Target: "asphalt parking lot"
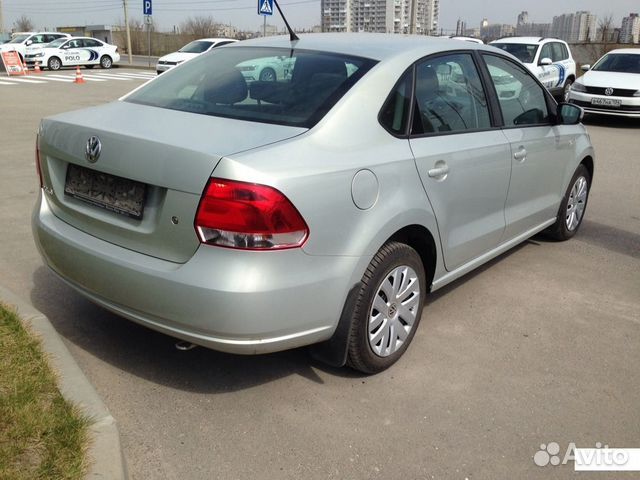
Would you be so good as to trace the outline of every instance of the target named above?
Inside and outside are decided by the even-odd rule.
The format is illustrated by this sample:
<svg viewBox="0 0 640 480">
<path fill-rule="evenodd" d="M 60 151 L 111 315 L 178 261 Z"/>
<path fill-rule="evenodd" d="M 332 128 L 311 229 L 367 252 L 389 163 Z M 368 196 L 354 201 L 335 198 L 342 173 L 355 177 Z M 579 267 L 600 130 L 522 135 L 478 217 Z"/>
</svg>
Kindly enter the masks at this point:
<svg viewBox="0 0 640 480">
<path fill-rule="evenodd" d="M 186 352 L 176 351 L 173 339 L 127 321 L 94 306 L 67 287 L 44 267 L 32 241 L 29 220 L 38 189 L 34 161 L 35 130 L 41 117 L 113 100 L 145 81 L 139 70 L 120 69 L 109 73 L 124 80 L 89 81 L 83 85 L 44 79 L 39 83 L 0 84 L 2 148 L 0 152 L 0 282 L 48 316 L 118 422 L 129 471 L 133 479 L 271 479 L 397 479 L 526 479 L 575 478 L 572 465 L 537 467 L 532 459 L 543 443 L 558 442 L 562 454 L 571 441 L 580 447 L 594 447 L 597 441 L 614 447 L 640 448 L 640 142 L 640 121 L 589 118 L 586 122 L 597 152 L 595 180 L 581 232 L 568 243 L 552 243 L 538 236 L 428 298 L 421 326 L 409 351 L 393 369 L 373 377 L 363 377 L 345 369 L 330 369 L 309 359 L 304 349 L 257 357 L 237 357 L 200 348 Z M 598 473 L 587 478 L 629 478 L 633 475 Z"/>
</svg>

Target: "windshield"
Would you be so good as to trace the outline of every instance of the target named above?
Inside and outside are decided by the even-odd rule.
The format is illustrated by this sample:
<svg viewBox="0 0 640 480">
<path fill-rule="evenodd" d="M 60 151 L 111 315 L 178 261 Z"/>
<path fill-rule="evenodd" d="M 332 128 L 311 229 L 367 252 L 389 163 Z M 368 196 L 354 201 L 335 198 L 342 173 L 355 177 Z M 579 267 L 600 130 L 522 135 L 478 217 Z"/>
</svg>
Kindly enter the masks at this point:
<svg viewBox="0 0 640 480">
<path fill-rule="evenodd" d="M 10 43 L 15 44 L 24 42 L 26 39 L 30 37 L 29 33 L 25 35 L 18 35 L 16 36 L 8 42 L 6 43 Z"/>
<path fill-rule="evenodd" d="M 179 52 L 186 53 L 200 53 L 204 52 L 211 46 L 213 42 L 203 41 L 195 41 L 188 44 L 179 50 Z"/>
<path fill-rule="evenodd" d="M 215 49 L 184 64 L 179 68 L 167 72 L 146 86 L 126 97 L 124 101 L 187 112 L 252 121 L 310 128 L 318 122 L 349 89 L 375 64 L 374 60 L 329 53 L 302 50 L 260 47 L 234 47 L 221 49 Z"/>
<path fill-rule="evenodd" d="M 532 44 L 508 43 L 492 43 L 491 45 L 502 50 L 506 51 L 514 56 L 524 63 L 533 63 L 535 58 L 538 47 L 538 45 Z"/>
<path fill-rule="evenodd" d="M 46 45 L 46 48 L 58 48 L 68 40 L 68 38 L 61 38 L 56 40 L 55 40 Z"/>
<path fill-rule="evenodd" d="M 640 74 L 640 54 L 626 54 L 619 53 L 615 54 L 607 54 L 591 69 L 595 71 L 601 71 Z"/>
</svg>

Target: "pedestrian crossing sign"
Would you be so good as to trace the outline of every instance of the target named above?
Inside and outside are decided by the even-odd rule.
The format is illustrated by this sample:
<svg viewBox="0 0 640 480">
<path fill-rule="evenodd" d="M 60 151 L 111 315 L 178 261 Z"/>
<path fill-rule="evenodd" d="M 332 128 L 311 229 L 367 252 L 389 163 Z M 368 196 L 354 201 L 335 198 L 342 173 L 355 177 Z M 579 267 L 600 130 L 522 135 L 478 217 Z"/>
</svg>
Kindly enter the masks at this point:
<svg viewBox="0 0 640 480">
<path fill-rule="evenodd" d="M 261 15 L 268 16 L 273 15 L 273 0 L 258 0 L 258 14 Z"/>
</svg>

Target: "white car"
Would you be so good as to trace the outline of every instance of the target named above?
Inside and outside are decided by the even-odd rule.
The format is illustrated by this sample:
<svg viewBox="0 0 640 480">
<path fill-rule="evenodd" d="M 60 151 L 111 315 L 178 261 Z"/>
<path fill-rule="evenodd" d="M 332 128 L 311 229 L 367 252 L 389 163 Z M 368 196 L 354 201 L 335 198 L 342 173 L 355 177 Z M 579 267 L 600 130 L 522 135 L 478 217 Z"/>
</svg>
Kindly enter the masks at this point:
<svg viewBox="0 0 640 480">
<path fill-rule="evenodd" d="M 119 62 L 120 56 L 115 45 L 108 44 L 94 38 L 86 37 L 75 37 L 71 38 L 65 38 L 56 40 L 36 51 L 32 52 L 27 52 L 25 56 L 25 62 L 28 67 L 34 67 L 37 61 L 40 66 L 54 71 L 66 66 L 84 66 L 90 69 L 99 64 L 103 69 L 109 69 L 115 63 Z"/>
<path fill-rule="evenodd" d="M 554 96 L 561 96 L 565 102 L 568 98 L 569 91 L 576 78 L 576 64 L 567 43 L 561 40 L 553 38 L 525 37 L 508 37 L 491 42 L 490 45 L 510 53 L 519 59 L 540 81 Z"/>
<path fill-rule="evenodd" d="M 15 34 L 11 40 L 4 44 L 0 45 L 0 51 L 17 51 L 19 54 L 22 61 L 24 61 L 27 49 L 31 48 L 36 49 L 56 40 L 61 39 L 67 39 L 71 37 L 69 34 L 56 32 L 24 32 Z"/>
<path fill-rule="evenodd" d="M 180 64 L 214 48 L 236 42 L 239 40 L 224 38 L 206 38 L 193 41 L 177 51 L 159 58 L 156 67 L 157 74 L 160 74 Z"/>
<path fill-rule="evenodd" d="M 593 67 L 587 65 L 581 66 L 586 73 L 573 84 L 569 94 L 569 102 L 582 107 L 585 112 L 598 114 L 640 118 L 640 48 L 615 49 L 599 59 Z"/>
</svg>

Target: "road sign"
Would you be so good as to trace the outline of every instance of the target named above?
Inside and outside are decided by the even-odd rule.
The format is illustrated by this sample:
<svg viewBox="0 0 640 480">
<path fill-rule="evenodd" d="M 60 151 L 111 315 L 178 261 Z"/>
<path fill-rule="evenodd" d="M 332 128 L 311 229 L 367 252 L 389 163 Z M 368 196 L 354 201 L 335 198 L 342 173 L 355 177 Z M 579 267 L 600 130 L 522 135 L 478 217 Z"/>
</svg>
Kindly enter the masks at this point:
<svg viewBox="0 0 640 480">
<path fill-rule="evenodd" d="M 258 0 L 258 14 L 260 15 L 269 16 L 273 15 L 273 0 Z"/>
<path fill-rule="evenodd" d="M 143 0 L 143 14 L 146 15 L 152 15 L 152 0 Z"/>
<path fill-rule="evenodd" d="M 150 15 L 148 15 L 144 17 L 145 22 L 143 22 L 147 25 L 152 25 L 153 23 L 152 16 Z"/>
</svg>

